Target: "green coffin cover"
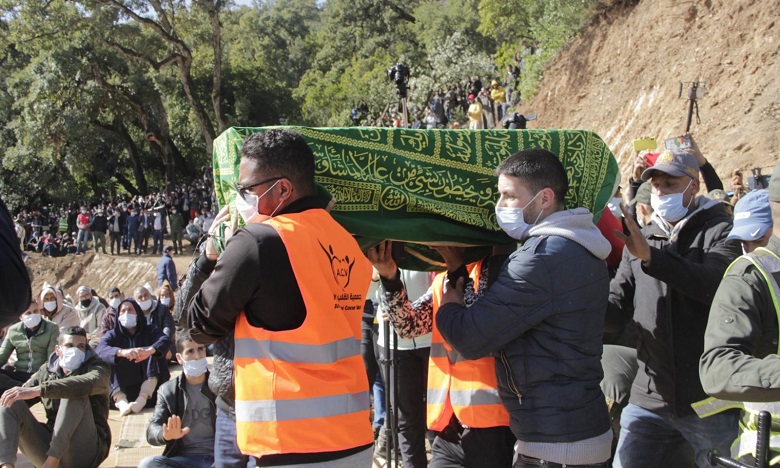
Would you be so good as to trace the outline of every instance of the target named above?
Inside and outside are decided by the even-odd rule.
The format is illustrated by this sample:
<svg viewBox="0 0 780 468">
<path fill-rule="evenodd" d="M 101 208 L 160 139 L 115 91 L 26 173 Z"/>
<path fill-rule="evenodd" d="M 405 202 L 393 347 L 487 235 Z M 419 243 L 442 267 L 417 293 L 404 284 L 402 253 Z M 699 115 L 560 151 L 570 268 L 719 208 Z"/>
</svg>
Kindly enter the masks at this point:
<svg viewBox="0 0 780 468">
<path fill-rule="evenodd" d="M 325 190 L 336 199 L 330 214 L 367 248 L 384 239 L 404 242 L 406 255 L 398 257 L 400 267 L 422 270 L 442 268 L 441 259 L 425 245 L 445 245 L 484 246 L 470 251 L 468 257 L 476 258 L 484 254 L 488 246 L 514 242 L 497 226 L 494 209 L 498 196 L 495 169 L 508 156 L 526 148 L 544 148 L 559 156 L 568 174 L 570 186 L 564 202 L 566 208 L 585 207 L 594 212 L 597 221 L 614 191 L 618 175 L 617 162 L 604 141 L 593 132 L 581 130 L 421 130 L 367 127 L 328 128 L 290 127 L 233 127 L 221 134 L 214 142 L 213 168 L 217 198 L 220 208 L 231 203 L 231 216 L 237 216 L 233 202 L 243 139 L 252 134 L 273 128 L 287 128 L 300 133 L 312 149 L 315 156 L 315 176 L 321 191 Z"/>
</svg>

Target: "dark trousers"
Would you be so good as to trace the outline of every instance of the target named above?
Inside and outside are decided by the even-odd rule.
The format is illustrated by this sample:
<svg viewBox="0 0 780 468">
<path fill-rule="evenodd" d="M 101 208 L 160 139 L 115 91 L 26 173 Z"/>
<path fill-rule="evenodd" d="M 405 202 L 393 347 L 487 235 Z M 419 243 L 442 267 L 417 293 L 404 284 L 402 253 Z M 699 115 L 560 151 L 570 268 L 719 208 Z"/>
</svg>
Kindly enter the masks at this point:
<svg viewBox="0 0 780 468">
<path fill-rule="evenodd" d="M 427 459 L 425 445 L 425 440 L 427 428 L 426 415 L 426 402 L 428 363 L 430 348 L 411 350 L 398 350 L 398 382 L 393 384 L 391 379 L 385 373 L 385 367 L 381 366 L 382 376 L 386 384 L 385 391 L 390 393 L 391 407 L 397 407 L 399 412 L 398 433 L 399 447 L 405 468 L 418 468 L 427 466 Z M 392 385 L 398 385 L 398 400 L 396 401 Z M 387 353 L 384 347 L 379 347 L 382 358 L 386 358 Z M 387 418 L 391 417 L 390 408 L 387 408 Z"/>
<path fill-rule="evenodd" d="M 152 230 L 151 228 L 147 228 L 142 230 L 141 235 L 141 243 L 143 251 L 143 253 L 147 253 L 148 249 L 149 240 Z"/>
<path fill-rule="evenodd" d="M 110 246 L 110 251 L 112 254 L 116 251 L 118 254 L 121 253 L 121 232 L 109 232 Z M 116 250 L 114 250 L 114 246 L 116 243 Z"/>
<path fill-rule="evenodd" d="M 132 238 L 134 250 L 135 253 L 140 253 L 141 251 L 141 233 L 140 231 L 136 231 L 132 233 Z M 128 252 L 130 249 L 130 243 L 128 243 Z"/>
<path fill-rule="evenodd" d="M 163 230 L 154 230 L 153 235 L 153 254 L 157 254 L 159 248 L 160 253 L 162 253 L 163 247 Z"/>
<path fill-rule="evenodd" d="M 437 436 L 432 446 L 432 458 L 429 468 L 479 468 L 483 467 L 504 468 L 511 468 L 514 455 L 514 446 L 516 439 L 508 426 L 501 427 L 481 428 L 466 428 L 458 437 L 456 432 L 453 440 L 447 440 L 441 436 Z"/>
<path fill-rule="evenodd" d="M 15 370 L 13 368 L 2 368 L 0 371 L 0 394 L 14 387 L 22 385 L 34 374 Z"/>
</svg>

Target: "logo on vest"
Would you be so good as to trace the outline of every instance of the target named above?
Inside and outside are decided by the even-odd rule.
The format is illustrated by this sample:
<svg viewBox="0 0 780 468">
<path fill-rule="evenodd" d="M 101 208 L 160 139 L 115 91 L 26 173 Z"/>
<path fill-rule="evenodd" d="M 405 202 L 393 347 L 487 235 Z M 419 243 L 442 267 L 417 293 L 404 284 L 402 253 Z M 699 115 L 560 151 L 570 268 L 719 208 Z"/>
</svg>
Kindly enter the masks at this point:
<svg viewBox="0 0 780 468">
<path fill-rule="evenodd" d="M 342 258 L 338 258 L 334 253 L 332 245 L 329 245 L 327 249 L 322 243 L 318 241 L 321 247 L 329 259 L 334 279 L 339 286 L 344 289 L 349 285 L 351 272 L 355 262 L 354 257 L 351 261 L 348 255 L 346 255 Z"/>
</svg>

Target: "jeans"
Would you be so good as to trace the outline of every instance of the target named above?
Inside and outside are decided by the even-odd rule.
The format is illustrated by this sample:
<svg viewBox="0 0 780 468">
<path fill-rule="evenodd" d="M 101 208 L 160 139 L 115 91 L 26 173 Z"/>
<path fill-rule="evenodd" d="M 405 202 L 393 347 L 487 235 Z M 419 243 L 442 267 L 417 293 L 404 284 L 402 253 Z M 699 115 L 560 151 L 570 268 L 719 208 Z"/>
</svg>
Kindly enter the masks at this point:
<svg viewBox="0 0 780 468">
<path fill-rule="evenodd" d="M 159 455 L 161 456 L 151 456 L 144 459 L 139 463 L 138 468 L 210 468 L 214 462 L 214 456 L 181 456 L 167 457 Z"/>
<path fill-rule="evenodd" d="M 254 458 L 241 453 L 237 445 L 236 422 L 226 413 L 218 407 L 215 430 L 215 446 L 214 466 L 217 468 L 255 467 L 255 462 Z"/>
<path fill-rule="evenodd" d="M 134 246 L 134 252 L 136 253 L 140 253 L 141 251 L 141 233 L 140 231 L 136 231 L 131 234 L 131 238 L 133 242 Z M 130 249 L 130 244 L 128 241 L 128 252 Z"/>
<path fill-rule="evenodd" d="M 716 449 L 722 454 L 730 454 L 730 447 L 738 434 L 738 415 L 736 411 L 729 411 L 702 419 L 695 415 L 679 417 L 669 414 L 650 411 L 630 403 L 623 411 L 621 417 L 621 432 L 613 465 L 616 468 L 628 467 L 635 468 L 672 466 L 676 461 L 664 460 L 660 455 L 674 453 L 680 444 L 689 443 L 693 448 L 697 466 L 702 468 L 711 466 L 706 459 L 709 450 Z"/>
<path fill-rule="evenodd" d="M 430 348 L 420 348 L 422 349 L 404 350 L 398 350 L 398 380 L 396 384 L 398 389 L 398 401 L 392 391 L 393 386 L 388 384 L 384 390 L 390 393 L 391 407 L 397 406 L 399 415 L 398 428 L 398 444 L 405 468 L 427 467 L 427 460 L 425 442 L 427 427 L 426 412 L 427 377 Z M 384 382 L 392 382 L 384 373 L 384 366 L 381 366 Z M 387 353 L 384 347 L 380 347 L 380 354 L 384 359 Z"/>
<path fill-rule="evenodd" d="M 88 241 L 90 236 L 90 232 L 87 228 L 83 230 L 79 230 L 77 236 L 77 252 L 82 253 L 86 251 L 88 247 Z M 83 242 L 83 247 L 82 245 Z"/>
<path fill-rule="evenodd" d="M 383 426 L 386 418 L 385 398 L 385 394 L 384 381 L 383 383 L 381 372 L 378 371 L 372 389 L 374 401 L 373 427 L 376 428 Z"/>
<path fill-rule="evenodd" d="M 162 253 L 163 247 L 163 230 L 153 230 L 153 254 L 157 254 L 159 246 L 160 253 Z"/>
</svg>

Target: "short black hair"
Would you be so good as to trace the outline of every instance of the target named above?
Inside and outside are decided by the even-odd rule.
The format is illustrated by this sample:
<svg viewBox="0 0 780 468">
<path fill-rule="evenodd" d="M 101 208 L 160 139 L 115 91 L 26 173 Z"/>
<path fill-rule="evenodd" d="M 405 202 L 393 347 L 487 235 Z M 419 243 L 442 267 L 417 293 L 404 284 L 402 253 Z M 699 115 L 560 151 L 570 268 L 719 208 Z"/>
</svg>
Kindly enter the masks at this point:
<svg viewBox="0 0 780 468">
<path fill-rule="evenodd" d="M 58 342 L 60 342 L 63 337 L 67 335 L 76 336 L 81 336 L 87 338 L 87 333 L 85 329 L 81 327 L 76 326 L 72 326 L 63 329 L 59 336 Z"/>
<path fill-rule="evenodd" d="M 184 342 L 189 341 L 194 341 L 186 330 L 180 330 L 176 332 L 175 338 L 175 342 L 176 348 L 177 353 L 182 353 L 184 349 Z"/>
<path fill-rule="evenodd" d="M 569 183 L 564 167 L 556 155 L 545 149 L 534 148 L 521 151 L 510 156 L 501 163 L 496 170 L 496 175 L 506 175 L 520 178 L 534 194 L 545 188 L 549 188 L 553 190 L 557 202 L 562 206 L 568 189 Z"/>
<path fill-rule="evenodd" d="M 257 168 L 267 174 L 267 177 L 286 177 L 297 187 L 307 193 L 314 193 L 314 156 L 312 150 L 300 134 L 291 130 L 281 129 L 272 129 L 255 133 L 244 140 L 240 157 L 252 160 Z"/>
</svg>

